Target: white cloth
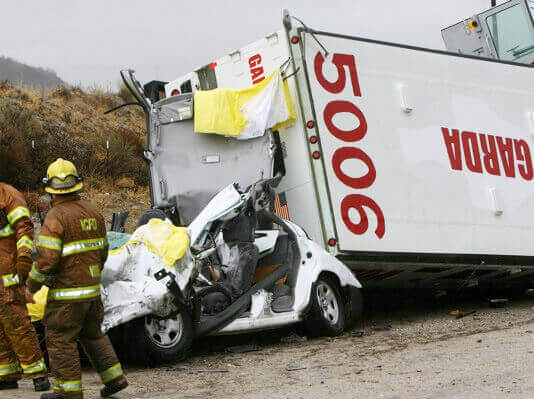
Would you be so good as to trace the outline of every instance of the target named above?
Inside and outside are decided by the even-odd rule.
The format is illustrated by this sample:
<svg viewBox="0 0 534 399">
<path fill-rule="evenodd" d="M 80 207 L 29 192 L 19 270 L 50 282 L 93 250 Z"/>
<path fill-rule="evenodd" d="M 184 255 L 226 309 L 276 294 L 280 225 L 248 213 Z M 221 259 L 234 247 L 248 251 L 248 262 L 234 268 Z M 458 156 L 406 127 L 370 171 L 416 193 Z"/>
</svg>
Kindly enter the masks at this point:
<svg viewBox="0 0 534 399">
<path fill-rule="evenodd" d="M 244 140 L 263 136 L 266 130 L 278 124 L 288 120 L 291 116 L 288 107 L 284 93 L 283 80 L 280 72 L 277 71 L 265 88 L 249 101 L 241 107 L 241 111 L 248 122 L 237 139 Z"/>
</svg>

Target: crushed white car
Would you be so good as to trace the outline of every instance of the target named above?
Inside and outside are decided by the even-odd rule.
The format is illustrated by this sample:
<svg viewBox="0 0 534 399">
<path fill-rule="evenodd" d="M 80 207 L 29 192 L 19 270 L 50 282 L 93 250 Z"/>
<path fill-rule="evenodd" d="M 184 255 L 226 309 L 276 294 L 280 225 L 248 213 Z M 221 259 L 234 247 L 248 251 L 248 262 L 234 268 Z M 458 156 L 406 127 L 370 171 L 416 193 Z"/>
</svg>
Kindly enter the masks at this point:
<svg viewBox="0 0 534 399">
<path fill-rule="evenodd" d="M 180 245 L 188 244 L 173 264 L 154 248 L 149 236 L 159 235 L 160 244 L 177 229 L 168 221 L 152 221 L 138 229 L 127 243 L 119 249 L 111 252 L 103 273 L 103 299 L 105 307 L 105 318 L 103 329 L 121 337 L 130 336 L 125 342 L 135 342 L 134 351 L 152 363 L 168 362 L 184 357 L 195 338 L 206 335 L 232 334 L 277 328 L 304 321 L 311 335 L 338 335 L 360 318 L 362 306 L 360 293 L 361 285 L 348 268 L 321 247 L 309 239 L 300 227 L 279 217 L 268 210 L 269 185 L 259 183 L 242 192 L 237 185 L 230 185 L 217 194 L 187 228 L 187 237 Z M 240 217 L 255 212 L 253 218 L 263 218 L 265 222 L 261 229 L 253 227 L 254 241 L 251 247 L 256 256 L 246 257 L 224 238 L 229 225 L 238 221 L 237 229 L 241 231 L 248 229 Z M 252 272 L 254 276 L 238 276 L 236 285 L 231 263 Z"/>
</svg>

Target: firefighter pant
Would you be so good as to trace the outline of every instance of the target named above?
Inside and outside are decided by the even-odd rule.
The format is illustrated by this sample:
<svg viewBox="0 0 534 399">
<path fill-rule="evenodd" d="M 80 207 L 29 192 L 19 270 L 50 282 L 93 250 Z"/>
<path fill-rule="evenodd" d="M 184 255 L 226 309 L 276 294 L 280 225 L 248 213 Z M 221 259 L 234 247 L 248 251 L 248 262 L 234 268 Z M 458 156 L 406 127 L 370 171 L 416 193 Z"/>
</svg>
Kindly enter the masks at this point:
<svg viewBox="0 0 534 399">
<path fill-rule="evenodd" d="M 72 303 L 50 302 L 45 311 L 44 322 L 46 330 L 46 340 L 50 362 L 51 372 L 55 379 L 54 384 L 54 392 L 66 398 L 83 398 L 80 361 L 77 346 L 78 341 L 86 353 L 93 367 L 99 374 L 104 384 L 119 384 L 125 381 L 121 366 L 109 339 L 106 335 L 101 332 L 101 326 L 104 314 L 102 302 L 99 298 L 97 301 Z"/>
<path fill-rule="evenodd" d="M 33 379 L 46 376 L 46 367 L 39 344 L 36 332 L 29 317 L 21 287 L 16 286 L 12 287 L 7 287 L 1 292 L 0 301 L 0 381 L 16 381 L 22 378 Z"/>
</svg>

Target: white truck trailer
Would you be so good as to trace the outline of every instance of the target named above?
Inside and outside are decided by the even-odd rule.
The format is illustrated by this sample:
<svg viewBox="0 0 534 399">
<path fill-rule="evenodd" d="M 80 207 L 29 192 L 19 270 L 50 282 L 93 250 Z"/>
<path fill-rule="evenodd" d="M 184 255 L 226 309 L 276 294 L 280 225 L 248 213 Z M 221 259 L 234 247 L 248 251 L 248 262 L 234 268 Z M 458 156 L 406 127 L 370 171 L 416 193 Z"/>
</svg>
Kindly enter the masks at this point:
<svg viewBox="0 0 534 399">
<path fill-rule="evenodd" d="M 261 178 L 281 176 L 276 187 L 280 209 L 288 210 L 289 218 L 302 227 L 313 240 L 321 244 L 352 269 L 365 287 L 409 286 L 458 287 L 487 284 L 503 286 L 520 282 L 531 286 L 534 276 L 534 175 L 531 148 L 534 138 L 534 77 L 532 67 L 516 59 L 497 56 L 506 52 L 463 51 L 460 45 L 447 52 L 312 30 L 285 12 L 282 29 L 191 72 L 165 85 L 167 99 L 150 101 L 131 72 L 122 75 L 148 114 L 148 148 L 145 155 L 149 163 L 152 203 L 188 224 L 216 192 L 235 181 L 245 186 Z M 257 83 L 284 64 L 297 117 L 296 123 L 257 139 L 243 140 L 193 132 L 194 92 L 218 88 L 245 88 Z M 519 55 L 530 54 L 527 43 L 534 43 L 534 25 L 527 0 L 514 0 L 498 7 L 500 11 L 519 5 L 524 13 L 519 36 L 499 39 Z M 495 22 L 502 37 L 507 21 Z M 469 19 L 459 24 L 464 30 L 474 26 Z"/>
</svg>

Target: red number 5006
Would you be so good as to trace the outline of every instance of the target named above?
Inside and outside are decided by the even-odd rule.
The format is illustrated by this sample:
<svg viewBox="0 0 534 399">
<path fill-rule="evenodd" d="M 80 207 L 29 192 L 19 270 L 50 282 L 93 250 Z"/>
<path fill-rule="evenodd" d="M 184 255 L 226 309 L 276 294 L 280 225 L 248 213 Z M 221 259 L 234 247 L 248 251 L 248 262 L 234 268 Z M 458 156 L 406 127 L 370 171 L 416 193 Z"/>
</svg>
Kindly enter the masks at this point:
<svg viewBox="0 0 534 399">
<path fill-rule="evenodd" d="M 371 187 L 376 178 L 376 170 L 372 160 L 362 149 L 354 146 L 344 146 L 336 149 L 331 160 L 334 173 L 339 180 L 348 187 L 355 189 L 365 189 Z M 345 100 L 332 100 L 325 107 L 323 113 L 324 122 L 330 134 L 345 143 L 354 143 L 363 139 L 366 135 L 368 126 L 364 115 L 357 105 Z M 363 194 L 347 194 L 340 204 L 341 216 L 347 228 L 356 235 L 362 235 L 369 229 L 369 223 L 365 208 L 369 209 L 377 216 L 377 226 L 374 233 L 380 239 L 385 235 L 385 222 L 384 215 L 380 207 L 374 200 Z M 319 51 L 314 58 L 314 68 L 316 77 L 320 85 L 328 92 L 334 94 L 341 93 L 345 88 L 347 81 L 346 69 L 348 70 L 353 93 L 355 97 L 361 97 L 361 93 L 354 55 L 334 53 L 332 61 L 337 68 L 338 76 L 337 80 L 333 82 L 326 79 L 323 74 L 323 66 L 325 59 Z M 349 159 L 356 159 L 364 163 L 368 170 L 366 174 L 358 177 L 348 176 L 341 168 L 343 162 Z M 353 130 L 344 130 L 337 127 L 333 122 L 334 116 L 339 113 L 349 113 L 355 116 L 360 123 Z M 359 223 L 353 223 L 348 215 L 351 209 L 356 210 L 360 217 Z"/>
</svg>

